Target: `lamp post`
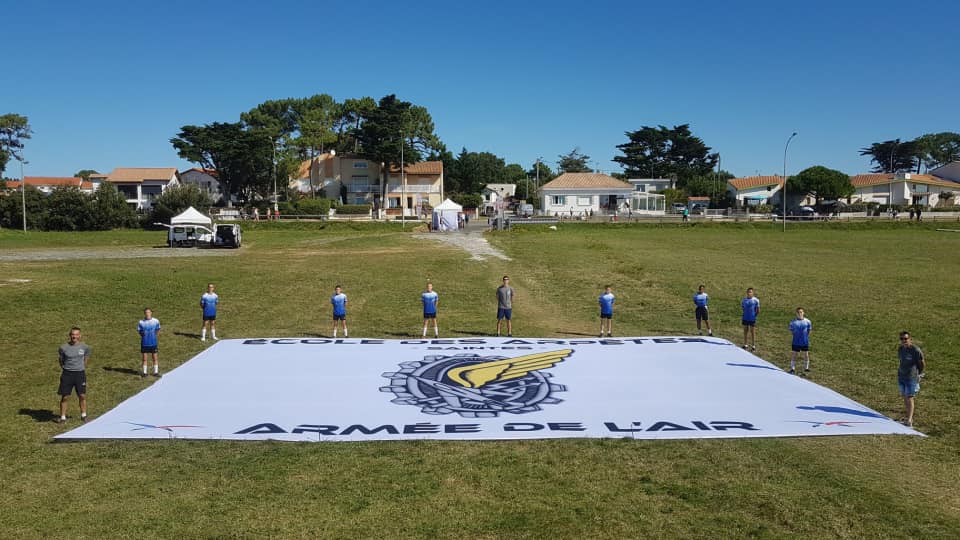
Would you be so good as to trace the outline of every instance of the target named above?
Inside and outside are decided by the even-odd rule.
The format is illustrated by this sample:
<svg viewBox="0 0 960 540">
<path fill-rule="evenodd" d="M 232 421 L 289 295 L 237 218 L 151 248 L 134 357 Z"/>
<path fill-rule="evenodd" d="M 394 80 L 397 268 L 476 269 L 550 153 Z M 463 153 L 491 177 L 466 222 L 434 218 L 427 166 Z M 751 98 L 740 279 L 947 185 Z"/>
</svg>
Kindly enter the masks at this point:
<svg viewBox="0 0 960 540">
<path fill-rule="evenodd" d="M 401 213 L 401 225 L 403 230 L 405 224 L 405 209 L 406 200 L 404 166 L 404 156 L 403 152 L 404 142 L 403 133 L 401 130 L 400 135 L 400 164 L 401 186 L 401 192 L 402 194 L 400 207 Z"/>
<path fill-rule="evenodd" d="M 784 150 L 783 169 L 783 180 L 784 184 L 782 190 L 783 230 L 785 233 L 787 216 L 787 187 L 786 166 L 787 150 L 791 141 L 797 134 L 797 132 L 793 132 L 787 140 Z"/>
<path fill-rule="evenodd" d="M 25 190 L 26 186 L 24 172 L 24 160 L 21 154 L 19 161 L 20 161 L 21 175 L 22 216 L 23 232 L 26 233 L 27 229 L 26 207 L 25 202 Z"/>
<path fill-rule="evenodd" d="M 276 140 L 271 137 L 272 147 L 272 165 L 273 187 L 273 193 L 274 213 L 276 214 L 278 211 L 277 179 L 276 151 Z"/>
</svg>

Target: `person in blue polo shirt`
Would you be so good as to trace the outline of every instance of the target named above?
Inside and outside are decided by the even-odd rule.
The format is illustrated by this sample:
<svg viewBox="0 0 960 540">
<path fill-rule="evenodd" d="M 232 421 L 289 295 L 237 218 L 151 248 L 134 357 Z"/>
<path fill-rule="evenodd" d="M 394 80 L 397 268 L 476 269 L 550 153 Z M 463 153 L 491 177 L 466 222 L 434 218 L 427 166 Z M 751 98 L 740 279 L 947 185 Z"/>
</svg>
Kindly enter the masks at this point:
<svg viewBox="0 0 960 540">
<path fill-rule="evenodd" d="M 702 323 L 705 323 L 709 335 L 712 336 L 712 331 L 709 319 L 708 304 L 708 295 L 705 291 L 705 286 L 701 284 L 698 288 L 698 292 L 693 295 L 693 301 L 696 307 L 695 312 L 696 323 L 699 334 L 702 334 Z"/>
<path fill-rule="evenodd" d="M 219 298 L 215 291 L 215 285 L 212 283 L 208 283 L 207 292 L 202 295 L 200 299 L 200 305 L 202 309 L 202 318 L 201 341 L 206 341 L 206 335 L 208 327 L 211 332 L 211 336 L 213 340 L 218 340 L 216 333 L 216 324 L 217 310 L 219 302 Z"/>
<path fill-rule="evenodd" d="M 751 287 L 746 289 L 746 297 L 742 299 L 741 305 L 742 309 L 742 324 L 744 332 L 744 343 L 743 348 L 749 350 L 756 351 L 756 326 L 757 320 L 760 310 L 760 301 L 755 295 L 755 290 Z"/>
<path fill-rule="evenodd" d="M 421 299 L 423 307 L 423 332 L 422 336 L 426 337 L 429 321 L 432 320 L 433 322 L 435 337 L 439 337 L 437 314 L 437 310 L 439 302 L 438 294 L 433 290 L 433 286 L 431 282 L 427 282 L 425 291 L 421 294 Z"/>
<path fill-rule="evenodd" d="M 152 355 L 153 365 L 153 376 L 160 377 L 158 362 L 158 341 L 161 328 L 160 321 L 152 317 L 152 310 L 149 308 L 144 308 L 144 319 L 138 322 L 138 332 L 141 337 L 142 371 L 141 377 L 147 377 L 148 361 L 148 355 Z"/>
<path fill-rule="evenodd" d="M 790 364 L 790 374 L 796 373 L 796 360 L 798 352 L 802 352 L 805 360 L 804 372 L 810 372 L 809 346 L 810 344 L 809 338 L 812 331 L 812 322 L 805 318 L 805 310 L 801 307 L 796 308 L 796 318 L 791 321 L 789 325 L 789 329 L 792 334 L 792 352 Z"/>
<path fill-rule="evenodd" d="M 608 337 L 612 337 L 612 327 L 613 311 L 615 300 L 615 296 L 612 291 L 612 287 L 607 284 L 603 293 L 599 296 L 598 301 L 600 308 L 600 332 L 599 337 L 603 337 L 605 326 Z"/>
<path fill-rule="evenodd" d="M 330 301 L 333 308 L 333 329 L 332 333 L 334 338 L 337 337 L 337 332 L 338 326 L 342 328 L 344 337 L 348 337 L 348 331 L 346 323 L 346 310 L 348 301 L 346 296 L 342 291 L 342 287 L 337 285 L 332 296 Z"/>
</svg>

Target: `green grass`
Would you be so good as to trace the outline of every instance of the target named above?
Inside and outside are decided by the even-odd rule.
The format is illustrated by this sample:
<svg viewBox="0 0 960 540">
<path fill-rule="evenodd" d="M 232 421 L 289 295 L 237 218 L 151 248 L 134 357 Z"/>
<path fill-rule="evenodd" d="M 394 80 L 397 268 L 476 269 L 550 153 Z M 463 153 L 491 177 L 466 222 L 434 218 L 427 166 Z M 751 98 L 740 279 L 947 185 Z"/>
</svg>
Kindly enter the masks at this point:
<svg viewBox="0 0 960 540">
<path fill-rule="evenodd" d="M 558 231 L 539 228 L 487 235 L 514 260 L 475 262 L 460 250 L 411 238 L 391 224 L 245 224 L 245 248 L 222 257 L 0 262 L 0 313 L 3 359 L 0 363 L 0 472 L 0 529 L 7 538 L 87 537 L 574 538 L 694 537 L 953 538 L 960 536 L 960 370 L 957 366 L 956 277 L 960 262 L 960 235 L 934 232 L 935 226 L 797 225 L 784 234 L 770 224 L 697 226 L 561 225 Z M 200 352 L 196 302 L 207 281 L 215 281 L 221 296 L 220 333 L 224 338 L 328 333 L 327 297 L 338 282 L 351 297 L 351 335 L 390 338 L 415 335 L 419 328 L 418 293 L 428 276 L 443 297 L 442 332 L 464 336 L 493 330 L 493 291 L 502 274 L 510 274 L 516 290 L 515 334 L 565 337 L 595 332 L 595 297 L 610 282 L 618 298 L 616 334 L 676 334 L 694 331 L 690 297 L 699 283 L 706 283 L 718 335 L 739 342 L 738 302 L 746 285 L 755 287 L 763 303 L 760 326 L 761 356 L 783 366 L 788 354 L 786 326 L 795 307 L 802 304 L 814 324 L 813 379 L 887 415 L 899 418 L 901 403 L 894 384 L 896 332 L 909 328 L 927 355 L 929 376 L 918 399 L 917 427 L 931 437 L 861 437 L 678 441 L 570 440 L 496 442 L 272 443 L 155 441 L 52 444 L 49 439 L 63 429 L 47 420 L 57 405 L 55 352 L 72 324 L 79 324 L 94 351 L 90 373 L 90 412 L 97 416 L 150 384 L 126 372 L 138 366 L 136 322 L 147 304 L 163 322 L 161 364 L 168 370 Z M 73 234 L 0 232 L 0 253 L 86 247 L 109 251 L 162 244 L 164 233 L 133 231 Z"/>
</svg>

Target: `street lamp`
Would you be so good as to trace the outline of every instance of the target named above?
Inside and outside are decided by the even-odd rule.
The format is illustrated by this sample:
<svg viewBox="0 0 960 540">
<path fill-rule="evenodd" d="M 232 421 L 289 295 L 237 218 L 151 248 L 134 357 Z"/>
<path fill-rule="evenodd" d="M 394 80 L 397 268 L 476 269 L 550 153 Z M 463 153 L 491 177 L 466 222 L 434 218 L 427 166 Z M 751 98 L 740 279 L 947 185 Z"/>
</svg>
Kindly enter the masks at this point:
<svg viewBox="0 0 960 540">
<path fill-rule="evenodd" d="M 784 150 L 783 169 L 783 180 L 784 184 L 782 190 L 782 196 L 783 230 L 785 233 L 787 214 L 787 188 L 786 165 L 787 150 L 791 141 L 797 134 L 797 132 L 793 132 L 787 140 Z"/>
<path fill-rule="evenodd" d="M 25 234 L 27 230 L 26 204 L 25 206 L 25 191 L 26 185 L 24 173 L 24 160 L 21 154 L 19 159 L 20 163 L 21 173 L 21 185 L 22 207 L 22 216 L 23 230 Z"/>
<path fill-rule="evenodd" d="M 540 197 L 539 188 L 539 174 L 540 170 L 539 166 L 542 161 L 542 156 L 541 156 L 537 158 L 536 163 L 536 193 L 536 197 Z M 542 207 L 545 206 L 544 204 Z"/>
<path fill-rule="evenodd" d="M 405 187 L 406 187 L 404 171 L 404 156 L 403 152 L 404 142 L 403 133 L 401 130 L 400 135 L 400 164 L 401 186 L 401 192 L 402 194 L 400 207 L 401 215 L 401 225 L 403 230 L 405 224 L 405 214 L 406 194 Z"/>
</svg>

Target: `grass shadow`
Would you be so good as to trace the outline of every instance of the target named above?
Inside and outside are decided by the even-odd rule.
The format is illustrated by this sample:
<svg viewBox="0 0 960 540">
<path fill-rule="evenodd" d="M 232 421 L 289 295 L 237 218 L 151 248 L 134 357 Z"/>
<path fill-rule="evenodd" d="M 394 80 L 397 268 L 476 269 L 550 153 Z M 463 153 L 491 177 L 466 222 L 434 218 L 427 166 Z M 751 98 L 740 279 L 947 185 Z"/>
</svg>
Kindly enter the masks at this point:
<svg viewBox="0 0 960 540">
<path fill-rule="evenodd" d="M 58 417 L 52 410 L 42 409 L 35 409 L 21 408 L 17 414 L 29 416 L 36 422 L 52 422 Z"/>
<path fill-rule="evenodd" d="M 125 374 L 132 375 L 140 375 L 140 372 L 134 369 L 130 368 L 120 367 L 104 366 L 102 369 L 105 371 L 107 371 Z"/>
<path fill-rule="evenodd" d="M 395 337 L 419 337 L 414 334 L 415 333 L 403 332 L 384 332 L 384 334 Z"/>
<path fill-rule="evenodd" d="M 597 333 L 572 332 L 566 331 L 559 331 L 558 334 L 565 335 L 576 336 L 593 337 L 597 336 Z"/>
<path fill-rule="evenodd" d="M 191 338 L 196 339 L 200 339 L 201 337 L 199 334 L 186 332 L 174 332 L 174 335 L 178 336 Z"/>
<path fill-rule="evenodd" d="M 454 329 L 450 331 L 457 334 L 462 334 L 471 336 L 484 337 L 492 337 L 492 332 L 479 332 L 474 330 Z"/>
</svg>

